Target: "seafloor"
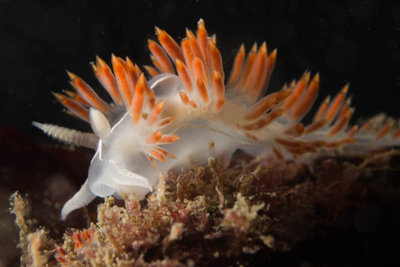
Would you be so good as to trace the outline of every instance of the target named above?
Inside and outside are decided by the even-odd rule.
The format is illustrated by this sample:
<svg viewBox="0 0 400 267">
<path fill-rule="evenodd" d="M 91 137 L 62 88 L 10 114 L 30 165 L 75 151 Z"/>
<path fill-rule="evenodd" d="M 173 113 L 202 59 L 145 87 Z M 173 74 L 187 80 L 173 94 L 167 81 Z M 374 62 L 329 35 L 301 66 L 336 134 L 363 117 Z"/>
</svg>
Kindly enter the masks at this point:
<svg viewBox="0 0 400 267">
<path fill-rule="evenodd" d="M 280 163 L 263 159 L 255 159 L 237 151 L 228 167 L 224 168 L 217 160 L 210 158 L 208 164 L 189 170 L 174 171 L 162 179 L 157 189 L 144 200 L 139 202 L 128 196 L 126 200 L 108 199 L 91 204 L 88 208 L 75 212 L 63 223 L 59 218 L 59 209 L 73 190 L 73 181 L 62 175 L 54 175 L 53 179 L 40 183 L 39 178 L 52 172 L 45 167 L 53 164 L 34 162 L 36 172 L 28 173 L 31 183 L 36 185 L 36 190 L 32 190 L 29 182 L 10 198 L 20 232 L 21 264 L 33 266 L 46 265 L 95 266 L 212 266 L 218 264 L 222 266 L 285 266 L 289 265 L 306 266 L 396 266 L 396 243 L 400 236 L 399 221 L 400 186 L 398 176 L 399 159 L 396 150 L 372 152 L 363 156 L 345 157 L 338 155 L 318 159 L 311 165 L 305 166 L 295 162 Z M 40 156 L 37 161 L 47 160 L 59 164 L 65 157 L 83 165 L 90 157 L 84 152 L 51 145 L 35 147 Z M 81 175 L 71 170 L 68 175 Z M 9 171 L 20 172 L 27 170 L 14 169 Z M 29 137 L 24 141 L 30 143 Z"/>
</svg>

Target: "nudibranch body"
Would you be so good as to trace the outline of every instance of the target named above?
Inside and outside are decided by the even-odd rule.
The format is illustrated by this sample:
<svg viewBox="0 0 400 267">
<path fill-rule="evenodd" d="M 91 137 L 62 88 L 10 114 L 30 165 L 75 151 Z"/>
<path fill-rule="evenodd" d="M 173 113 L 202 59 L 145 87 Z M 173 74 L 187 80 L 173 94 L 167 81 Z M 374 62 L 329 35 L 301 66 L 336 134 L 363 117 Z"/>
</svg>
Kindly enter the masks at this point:
<svg viewBox="0 0 400 267">
<path fill-rule="evenodd" d="M 372 146 L 379 147 L 399 145 L 400 130 L 395 128 L 395 121 L 382 115 L 374 116 L 362 126 L 348 126 L 354 110 L 347 95 L 348 85 L 344 86 L 332 100 L 328 97 L 321 103 L 311 123 L 305 126 L 301 121 L 316 100 L 319 88 L 319 74 L 312 76 L 306 71 L 299 80 L 283 86 L 281 90 L 264 95 L 277 57 L 276 49 L 269 53 L 265 42 L 259 47 L 255 44 L 246 55 L 243 44 L 236 55 L 231 73 L 226 83 L 221 56 L 216 44 L 216 36 L 209 37 L 203 21 L 199 20 L 196 35 L 188 29 L 179 46 L 164 30 L 156 28 L 157 41 L 149 40 L 148 44 L 154 66 L 144 66 L 151 78 L 148 82 L 138 66 L 130 60 L 112 56 L 112 69 L 99 57 L 92 66 L 96 77 L 112 98 L 112 103 L 108 103 L 99 97 L 93 89 L 75 74 L 68 73 L 75 92 L 67 91 L 63 94 L 55 93 L 56 98 L 66 107 L 68 113 L 90 123 L 94 133 L 84 133 L 58 126 L 33 122 L 37 127 L 58 140 L 75 145 L 93 148 L 96 152 L 89 167 L 88 178 L 79 191 L 64 205 L 61 215 L 63 219 L 72 211 L 88 204 L 97 196 L 104 197 L 112 195 L 122 197 L 130 193 L 141 199 L 154 187 L 161 175 L 174 168 L 189 167 L 193 164 L 204 164 L 210 156 L 217 157 L 228 163 L 234 151 L 240 149 L 254 156 L 270 156 L 283 163 L 289 160 L 303 160 L 322 153 L 336 153 L 338 148 L 359 151 L 368 151 Z"/>
</svg>

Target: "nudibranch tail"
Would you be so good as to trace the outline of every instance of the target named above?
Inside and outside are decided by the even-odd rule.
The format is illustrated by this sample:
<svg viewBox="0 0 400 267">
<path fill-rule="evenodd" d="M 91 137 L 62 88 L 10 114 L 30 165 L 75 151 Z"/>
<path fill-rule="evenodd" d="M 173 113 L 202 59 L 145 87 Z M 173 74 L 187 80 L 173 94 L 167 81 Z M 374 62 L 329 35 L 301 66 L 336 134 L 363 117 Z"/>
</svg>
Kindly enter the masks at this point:
<svg viewBox="0 0 400 267">
<path fill-rule="evenodd" d="M 68 113 L 91 124 L 94 134 L 84 133 L 49 124 L 34 123 L 34 125 L 58 140 L 68 143 L 97 149 L 90 166 L 88 178 L 78 193 L 66 203 L 62 211 L 63 220 L 72 211 L 87 204 L 96 196 L 115 195 L 121 197 L 127 194 L 133 194 L 142 199 L 157 182 L 159 175 L 177 167 L 190 167 L 192 163 L 204 164 L 209 156 L 222 157 L 229 160 L 235 150 L 240 149 L 254 156 L 263 156 L 276 159 L 279 164 L 291 160 L 298 160 L 305 163 L 322 154 L 334 154 L 343 151 L 366 152 L 375 147 L 399 146 L 400 129 L 397 121 L 382 114 L 373 117 L 361 126 L 350 124 L 354 109 L 348 96 L 349 84 L 345 85 L 333 98 L 327 96 L 319 106 L 311 122 L 306 125 L 301 121 L 310 111 L 317 99 L 320 86 L 320 76 L 306 71 L 296 80 L 276 91 L 265 94 L 277 59 L 277 49 L 268 52 L 267 43 L 253 45 L 247 54 L 243 43 L 236 54 L 231 72 L 226 82 L 222 58 L 216 43 L 215 35 L 209 36 L 203 20 L 199 20 L 196 33 L 186 29 L 186 35 L 179 44 L 165 31 L 155 27 L 157 41 L 147 40 L 153 66 L 143 66 L 152 78 L 148 81 L 139 67 L 128 58 L 124 59 L 111 55 L 111 67 L 98 56 L 92 66 L 96 77 L 111 97 L 113 103 L 108 103 L 97 95 L 94 89 L 75 74 L 68 72 L 73 90 L 53 94 L 66 109 Z"/>
</svg>

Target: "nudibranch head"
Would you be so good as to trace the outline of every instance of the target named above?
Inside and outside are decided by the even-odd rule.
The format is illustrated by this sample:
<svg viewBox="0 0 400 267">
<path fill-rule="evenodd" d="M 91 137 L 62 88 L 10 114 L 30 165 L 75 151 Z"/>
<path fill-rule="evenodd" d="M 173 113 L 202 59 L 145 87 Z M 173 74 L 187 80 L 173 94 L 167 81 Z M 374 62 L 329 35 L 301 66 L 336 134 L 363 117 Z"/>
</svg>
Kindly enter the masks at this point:
<svg viewBox="0 0 400 267">
<path fill-rule="evenodd" d="M 103 197 L 114 195 L 122 197 L 131 193 L 141 200 L 157 182 L 159 176 L 176 167 L 186 167 L 193 163 L 202 164 L 212 155 L 228 162 L 233 152 L 239 148 L 254 156 L 270 156 L 283 164 L 289 160 L 310 160 L 305 155 L 317 155 L 321 153 L 337 153 L 339 148 L 353 148 L 358 151 L 369 150 L 372 143 L 376 146 L 399 145 L 400 129 L 394 129 L 396 123 L 382 115 L 374 117 L 361 127 L 348 125 L 354 111 L 348 94 L 348 84 L 331 100 L 329 96 L 322 102 L 312 122 L 306 126 L 301 122 L 316 100 L 319 89 L 319 74 L 312 76 L 306 71 L 298 80 L 283 86 L 281 90 L 264 95 L 277 58 L 277 49 L 269 53 L 265 41 L 259 48 L 255 43 L 247 54 L 242 44 L 235 58 L 230 76 L 226 80 L 221 56 L 216 44 L 216 37 L 208 35 L 203 20 L 199 20 L 196 34 L 187 29 L 186 36 L 179 44 L 163 30 L 156 28 L 157 42 L 149 39 L 148 44 L 153 65 L 144 67 L 152 78 L 148 82 L 143 72 L 128 57 L 124 60 L 113 55 L 111 61 L 112 69 L 99 56 L 92 65 L 96 77 L 112 98 L 112 103 L 108 103 L 99 97 L 91 87 L 76 75 L 69 72 L 70 82 L 76 92 L 68 91 L 63 94 L 55 93 L 56 98 L 67 108 L 68 113 L 90 123 L 94 133 L 83 133 L 58 126 L 33 122 L 36 126 L 55 138 L 68 143 L 92 148 L 97 150 L 89 168 L 88 178 L 79 191 L 63 206 L 62 213 L 63 220 L 72 211 L 89 203 L 97 196 Z"/>
<path fill-rule="evenodd" d="M 113 98 L 114 102 L 111 106 L 100 99 L 92 89 L 76 75 L 69 73 L 72 85 L 78 92 L 75 99 L 66 97 L 60 100 L 74 114 L 84 114 L 83 118 L 89 121 L 95 135 L 99 138 L 96 153 L 91 162 L 87 182 L 75 196 L 65 204 L 62 213 L 62 218 L 66 217 L 68 213 L 80 205 L 81 199 L 90 200 L 97 196 L 104 197 L 112 195 L 121 196 L 125 194 L 133 194 L 142 199 L 146 193 L 150 191 L 157 181 L 158 175 L 156 167 L 156 161 L 165 162 L 167 157 L 174 158 L 173 154 L 160 145 L 176 142 L 179 138 L 175 135 L 164 135 L 161 130 L 169 125 L 172 121 L 173 117 L 160 117 L 165 103 L 156 100 L 154 92 L 149 86 L 142 72 L 132 64 L 129 58 L 125 61 L 113 55 L 112 60 L 114 72 L 99 58 L 93 67 L 99 80 Z M 75 106 L 70 105 L 68 101 L 75 104 Z"/>
</svg>

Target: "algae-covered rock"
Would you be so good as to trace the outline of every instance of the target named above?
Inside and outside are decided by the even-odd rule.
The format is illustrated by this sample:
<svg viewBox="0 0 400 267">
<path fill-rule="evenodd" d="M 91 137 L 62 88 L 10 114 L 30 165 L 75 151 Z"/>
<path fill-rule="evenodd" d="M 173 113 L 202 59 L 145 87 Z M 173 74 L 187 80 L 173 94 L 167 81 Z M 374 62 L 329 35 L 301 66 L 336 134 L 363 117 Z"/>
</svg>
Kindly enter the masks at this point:
<svg viewBox="0 0 400 267">
<path fill-rule="evenodd" d="M 20 229 L 20 247 L 22 251 L 21 264 L 31 266 L 47 265 L 80 266 L 206 266 L 218 264 L 225 266 L 250 266 L 288 262 L 309 262 L 309 255 L 300 253 L 304 244 L 313 247 L 312 239 L 317 244 L 329 239 L 332 233 L 349 230 L 342 224 L 350 215 L 359 220 L 353 225 L 363 225 L 363 218 L 368 217 L 369 213 L 354 215 L 370 196 L 387 200 L 395 197 L 400 189 L 394 187 L 386 193 L 383 189 L 391 184 L 381 178 L 383 173 L 390 176 L 390 164 L 377 166 L 372 164 L 362 165 L 365 159 L 346 159 L 330 158 L 317 160 L 313 166 L 305 166 L 292 162 L 266 167 L 255 159 L 251 159 L 239 153 L 235 155 L 230 166 L 225 168 L 211 158 L 206 166 L 199 166 L 191 170 L 184 170 L 178 174 L 170 172 L 166 177 L 161 177 L 158 187 L 141 202 L 129 195 L 123 201 L 110 197 L 97 207 L 97 218 L 89 226 L 78 229 L 66 229 L 62 238 L 53 238 L 45 229 L 33 229 L 29 222 L 29 208 L 27 203 L 17 192 L 11 197 L 12 211 L 16 216 L 16 222 Z M 284 260 L 281 255 L 291 255 Z"/>
</svg>

